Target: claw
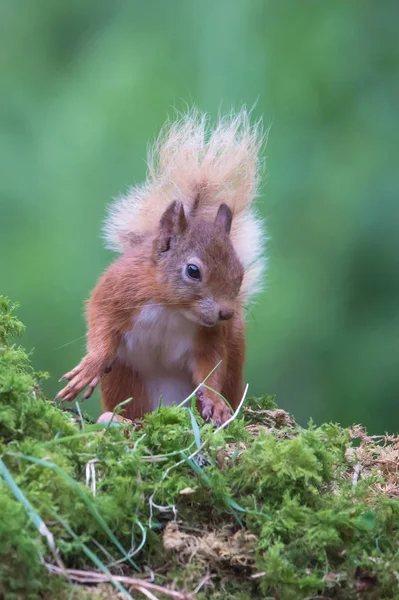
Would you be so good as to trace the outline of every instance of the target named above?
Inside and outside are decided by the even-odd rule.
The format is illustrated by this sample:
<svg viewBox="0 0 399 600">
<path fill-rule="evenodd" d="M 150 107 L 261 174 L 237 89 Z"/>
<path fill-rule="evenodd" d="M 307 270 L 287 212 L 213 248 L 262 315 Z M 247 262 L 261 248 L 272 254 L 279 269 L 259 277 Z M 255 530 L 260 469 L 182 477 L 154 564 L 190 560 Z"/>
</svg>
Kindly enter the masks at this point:
<svg viewBox="0 0 399 600">
<path fill-rule="evenodd" d="M 88 399 L 93 393 L 100 380 L 99 368 L 95 362 L 86 356 L 75 368 L 63 375 L 59 381 L 67 380 L 69 383 L 59 392 L 55 398 L 55 400 L 60 400 L 63 402 L 68 402 L 74 400 L 88 385 L 88 387 L 82 399 Z"/>
<path fill-rule="evenodd" d="M 83 399 L 87 399 L 91 397 L 93 393 L 99 382 L 99 377 L 96 377 L 91 381 L 87 390 L 83 397 Z"/>
<path fill-rule="evenodd" d="M 220 399 L 214 400 L 210 399 L 205 392 L 201 389 L 197 393 L 197 398 L 200 402 L 202 406 L 201 414 L 206 422 L 212 421 L 217 426 L 219 426 L 226 422 L 230 416 L 230 411 L 226 404 Z"/>
</svg>

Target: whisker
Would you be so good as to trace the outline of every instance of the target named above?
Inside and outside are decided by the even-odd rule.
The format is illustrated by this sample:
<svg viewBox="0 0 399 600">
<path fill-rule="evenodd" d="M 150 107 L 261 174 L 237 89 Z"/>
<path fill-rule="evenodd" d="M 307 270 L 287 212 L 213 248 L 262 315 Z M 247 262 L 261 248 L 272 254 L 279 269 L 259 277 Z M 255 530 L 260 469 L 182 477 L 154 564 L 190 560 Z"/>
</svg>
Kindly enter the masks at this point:
<svg viewBox="0 0 399 600">
<path fill-rule="evenodd" d="M 55 350 L 53 351 L 61 349 L 85 338 L 86 336 L 85 334 L 75 339 L 57 347 L 56 347 L 52 350 Z"/>
<path fill-rule="evenodd" d="M 130 310 L 148 307 L 150 307 L 148 308 L 160 306 L 161 307 L 171 307 L 169 306 L 175 307 L 188 308 L 190 307 L 190 303 L 177 302 L 173 303 L 173 302 L 164 303 L 160 302 L 158 303 L 150 302 L 149 300 L 149 302 L 141 304 L 133 305 L 131 305 L 125 308 L 125 310 Z"/>
<path fill-rule="evenodd" d="M 160 302 L 156 303 L 149 301 L 138 304 L 131 305 L 125 308 L 125 310 L 130 310 L 141 309 L 147 307 L 166 307 L 170 306 L 172 307 L 189 308 L 191 303 L 175 302 L 168 302 L 167 304 Z M 79 337 L 54 348 L 54 351 L 62 349 L 77 342 L 85 338 L 86 334 Z M 253 315 L 249 307 L 244 305 L 244 310 L 252 317 Z"/>
</svg>

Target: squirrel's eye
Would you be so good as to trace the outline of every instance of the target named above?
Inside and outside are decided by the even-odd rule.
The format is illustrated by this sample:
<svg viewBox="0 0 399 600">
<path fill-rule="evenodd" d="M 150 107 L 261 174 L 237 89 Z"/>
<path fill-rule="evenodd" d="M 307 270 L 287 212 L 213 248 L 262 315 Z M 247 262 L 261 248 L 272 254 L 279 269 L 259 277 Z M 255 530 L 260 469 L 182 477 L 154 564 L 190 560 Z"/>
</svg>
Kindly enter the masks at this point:
<svg viewBox="0 0 399 600">
<path fill-rule="evenodd" d="M 200 270 L 196 265 L 192 264 L 188 264 L 186 270 L 187 275 L 191 278 L 194 279 L 199 280 L 201 276 L 200 271 Z"/>
</svg>

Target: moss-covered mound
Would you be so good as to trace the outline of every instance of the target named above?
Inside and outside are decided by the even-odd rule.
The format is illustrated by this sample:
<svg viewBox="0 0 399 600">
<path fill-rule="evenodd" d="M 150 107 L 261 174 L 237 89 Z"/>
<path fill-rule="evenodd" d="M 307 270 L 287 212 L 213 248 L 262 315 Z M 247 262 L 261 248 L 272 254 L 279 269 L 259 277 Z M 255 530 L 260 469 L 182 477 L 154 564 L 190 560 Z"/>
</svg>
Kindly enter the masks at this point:
<svg viewBox="0 0 399 600">
<path fill-rule="evenodd" d="M 399 440 L 394 437 L 369 438 L 361 427 L 346 429 L 334 424 L 302 429 L 269 398 L 247 400 L 228 428 L 216 430 L 202 422 L 194 408 L 162 408 L 133 425 L 116 422 L 103 426 L 92 424 L 84 415 L 63 411 L 44 398 L 40 390 L 41 375 L 33 373 L 25 350 L 11 343 L 22 330 L 7 300 L 1 299 L 0 326 L 0 598 L 150 598 L 248 600 L 252 598 L 300 599 L 333 598 L 399 598 L 399 526 L 398 477 Z"/>
</svg>

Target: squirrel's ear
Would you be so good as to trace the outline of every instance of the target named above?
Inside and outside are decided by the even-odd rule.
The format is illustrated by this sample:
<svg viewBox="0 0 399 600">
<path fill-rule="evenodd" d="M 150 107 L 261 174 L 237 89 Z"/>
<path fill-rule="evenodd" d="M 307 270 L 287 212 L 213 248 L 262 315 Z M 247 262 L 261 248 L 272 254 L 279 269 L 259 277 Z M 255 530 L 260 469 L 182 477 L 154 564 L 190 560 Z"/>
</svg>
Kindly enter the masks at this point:
<svg viewBox="0 0 399 600">
<path fill-rule="evenodd" d="M 157 240 L 157 246 L 158 252 L 164 252 L 169 250 L 172 238 L 173 237 L 184 233 L 187 227 L 187 221 L 184 210 L 183 204 L 179 201 L 173 201 L 164 212 L 160 220 L 159 228 L 159 232 Z"/>
<path fill-rule="evenodd" d="M 233 217 L 231 209 L 227 205 L 223 203 L 219 208 L 215 220 L 215 226 L 222 228 L 228 235 L 230 232 Z"/>
</svg>

